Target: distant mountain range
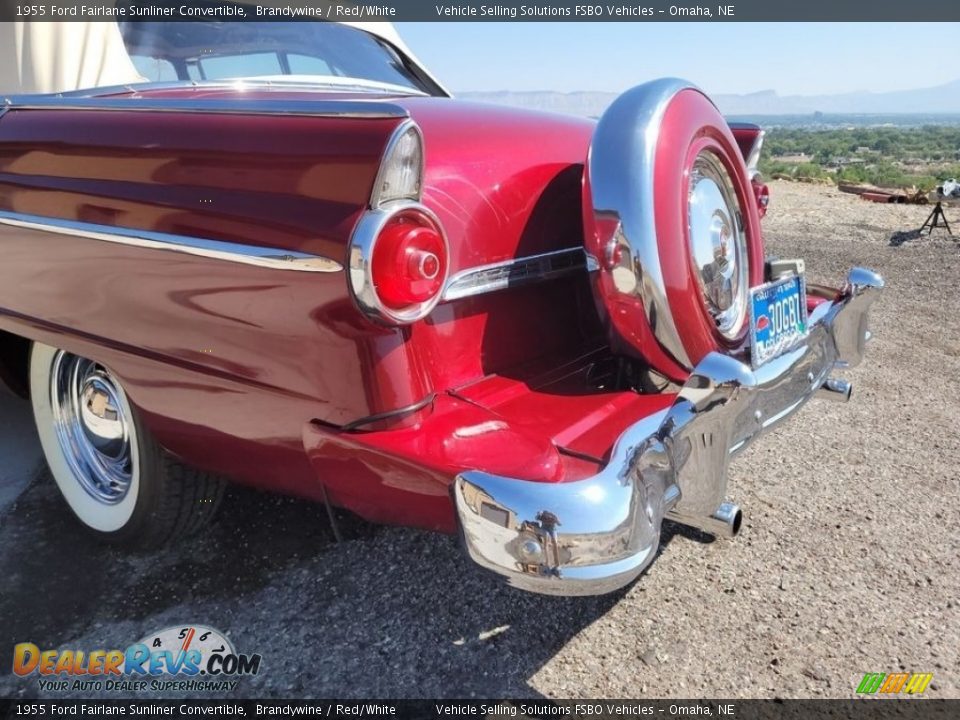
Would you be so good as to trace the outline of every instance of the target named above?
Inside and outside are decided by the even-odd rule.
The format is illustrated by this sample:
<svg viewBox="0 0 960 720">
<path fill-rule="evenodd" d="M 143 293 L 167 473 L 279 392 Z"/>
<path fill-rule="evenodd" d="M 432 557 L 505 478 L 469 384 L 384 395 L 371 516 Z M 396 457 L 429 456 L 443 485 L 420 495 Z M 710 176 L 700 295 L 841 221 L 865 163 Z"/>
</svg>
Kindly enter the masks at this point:
<svg viewBox="0 0 960 720">
<path fill-rule="evenodd" d="M 811 114 L 815 113 L 846 114 L 955 114 L 960 113 L 960 79 L 943 85 L 926 88 L 881 93 L 859 92 L 831 95 L 802 96 L 798 95 L 781 96 L 772 90 L 740 95 L 736 94 L 715 94 L 711 96 L 725 115 L 747 116 Z M 460 98 L 596 118 L 617 97 L 616 93 L 586 91 L 566 93 L 547 91 L 494 91 L 457 93 Z"/>
</svg>

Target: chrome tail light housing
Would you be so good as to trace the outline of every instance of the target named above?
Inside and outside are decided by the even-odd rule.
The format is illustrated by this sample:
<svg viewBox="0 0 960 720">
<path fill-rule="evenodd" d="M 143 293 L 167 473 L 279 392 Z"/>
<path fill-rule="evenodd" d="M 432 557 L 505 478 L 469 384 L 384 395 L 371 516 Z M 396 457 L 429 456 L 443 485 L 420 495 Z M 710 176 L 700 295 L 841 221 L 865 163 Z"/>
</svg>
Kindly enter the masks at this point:
<svg viewBox="0 0 960 720">
<path fill-rule="evenodd" d="M 357 305 L 372 320 L 389 325 L 410 324 L 426 317 L 441 298 L 449 273 L 449 244 L 438 217 L 422 203 L 424 164 L 424 149 L 422 133 L 414 121 L 408 118 L 396 128 L 388 141 L 372 191 L 369 206 L 354 228 L 349 251 L 349 286 Z"/>
</svg>

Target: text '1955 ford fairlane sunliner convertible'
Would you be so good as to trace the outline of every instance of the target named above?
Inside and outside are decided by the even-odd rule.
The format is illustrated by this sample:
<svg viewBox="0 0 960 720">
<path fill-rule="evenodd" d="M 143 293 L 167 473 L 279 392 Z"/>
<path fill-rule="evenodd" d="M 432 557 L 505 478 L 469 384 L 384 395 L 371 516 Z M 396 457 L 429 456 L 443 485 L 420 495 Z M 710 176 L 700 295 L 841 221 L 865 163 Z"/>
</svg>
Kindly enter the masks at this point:
<svg viewBox="0 0 960 720">
<path fill-rule="evenodd" d="M 847 399 L 851 386 L 832 374 L 863 359 L 869 308 L 884 282 L 872 271 L 854 268 L 838 289 L 806 282 L 803 261 L 765 258 L 761 226 L 768 195 L 756 169 L 763 133 L 756 125 L 729 125 L 704 93 L 680 79 L 657 79 L 624 92 L 597 121 L 457 101 L 415 60 L 391 28 L 365 24 L 172 22 L 113 25 L 133 82 L 108 88 L 6 97 L 0 111 L 0 370 L 9 387 L 31 397 L 46 460 L 68 505 L 82 523 L 105 539 L 154 546 L 201 525 L 219 501 L 223 477 L 347 509 L 367 519 L 458 534 L 471 560 L 529 591 L 569 595 L 606 593 L 636 579 L 656 554 L 664 519 L 720 536 L 737 535 L 743 514 L 727 497 L 727 466 L 738 451 L 816 395 Z"/>
</svg>

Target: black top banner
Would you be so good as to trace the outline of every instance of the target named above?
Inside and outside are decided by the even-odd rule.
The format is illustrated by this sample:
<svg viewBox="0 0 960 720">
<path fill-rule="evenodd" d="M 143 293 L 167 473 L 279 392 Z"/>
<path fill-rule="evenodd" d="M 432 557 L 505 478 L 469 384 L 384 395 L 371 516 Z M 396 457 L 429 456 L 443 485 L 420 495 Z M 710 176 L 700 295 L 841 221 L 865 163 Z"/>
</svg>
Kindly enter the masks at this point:
<svg viewBox="0 0 960 720">
<path fill-rule="evenodd" d="M 472 0 L 376 0 L 366 3 L 347 0 L 40 0 L 0 0 L 0 21 L 316 21 L 527 22 L 531 21 L 608 22 L 761 22 L 831 21 L 835 22 L 914 21 L 960 22 L 960 3 L 953 0 L 919 3 L 900 0 L 733 0 L 729 2 L 673 2 L 652 1 L 587 3 L 558 0 L 481 2 Z"/>
</svg>

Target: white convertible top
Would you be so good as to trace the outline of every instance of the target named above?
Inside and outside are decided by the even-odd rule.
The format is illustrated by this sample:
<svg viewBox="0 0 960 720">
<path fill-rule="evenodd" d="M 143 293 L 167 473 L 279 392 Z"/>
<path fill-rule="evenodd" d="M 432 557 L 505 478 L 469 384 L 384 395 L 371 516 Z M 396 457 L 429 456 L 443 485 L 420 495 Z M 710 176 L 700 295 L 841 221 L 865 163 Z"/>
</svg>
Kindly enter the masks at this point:
<svg viewBox="0 0 960 720">
<path fill-rule="evenodd" d="M 131 62 L 116 22 L 0 22 L 0 95 L 62 92 L 97 87 L 121 85 L 145 81 Z M 443 87 L 406 46 L 391 22 L 346 22 L 340 24 L 351 26 L 377 36 L 390 44 L 439 86 Z"/>
<path fill-rule="evenodd" d="M 433 81 L 446 95 L 453 95 L 429 70 L 416 56 L 409 48 L 400 36 L 393 24 L 388 22 L 344 22 L 339 24 L 357 28 L 379 37 L 389 43 Z"/>
<path fill-rule="evenodd" d="M 144 81 L 135 68 L 127 52 L 118 27 L 115 22 L 2 22 L 0 26 L 0 94 L 52 93 L 92 87 L 118 85 Z"/>
</svg>

